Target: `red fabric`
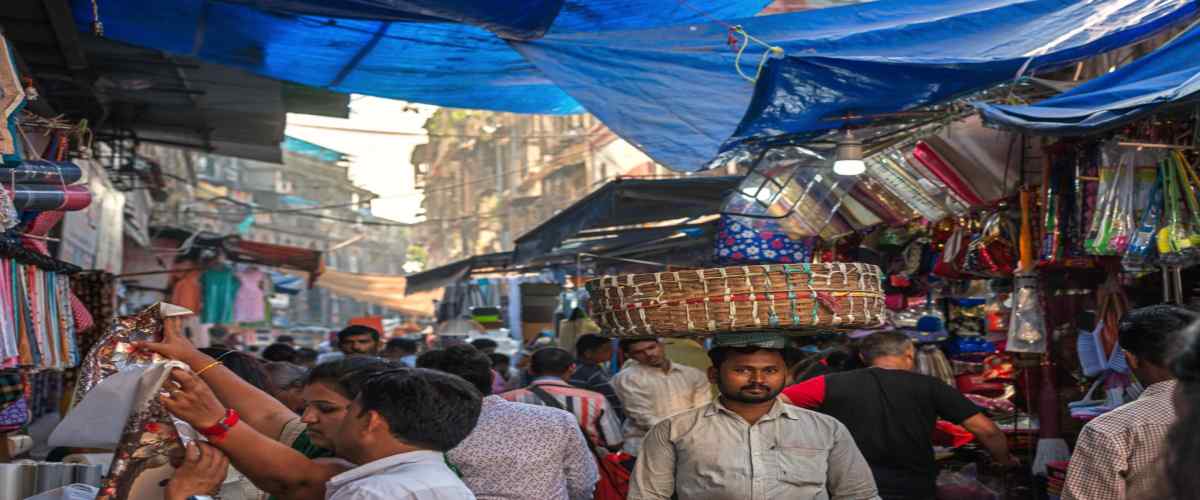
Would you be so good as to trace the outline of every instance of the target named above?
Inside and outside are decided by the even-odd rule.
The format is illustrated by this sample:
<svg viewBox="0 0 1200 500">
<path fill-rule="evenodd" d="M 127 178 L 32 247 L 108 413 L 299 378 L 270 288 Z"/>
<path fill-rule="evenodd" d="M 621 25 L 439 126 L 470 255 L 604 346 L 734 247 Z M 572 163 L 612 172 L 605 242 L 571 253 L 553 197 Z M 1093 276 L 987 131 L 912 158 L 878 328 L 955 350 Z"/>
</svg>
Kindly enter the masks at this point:
<svg viewBox="0 0 1200 500">
<path fill-rule="evenodd" d="M 598 457 L 599 480 L 594 491 L 594 500 L 625 500 L 628 494 L 631 474 L 620 462 L 633 458 L 629 455 L 624 453 L 613 453 L 602 457 Z"/>
<path fill-rule="evenodd" d="M 826 382 L 824 376 L 818 376 L 787 388 L 782 392 L 792 404 L 800 407 L 810 409 L 820 407 L 824 402 L 826 391 Z"/>
<path fill-rule="evenodd" d="M 915 158 L 961 199 L 971 206 L 981 206 L 987 204 L 960 175 L 957 171 L 948 165 L 929 145 L 922 141 L 918 141 L 912 153 Z"/>
<path fill-rule="evenodd" d="M 963 427 L 944 420 L 938 420 L 935 425 L 933 436 L 933 444 L 946 447 L 957 448 L 974 441 L 975 437 Z"/>
</svg>

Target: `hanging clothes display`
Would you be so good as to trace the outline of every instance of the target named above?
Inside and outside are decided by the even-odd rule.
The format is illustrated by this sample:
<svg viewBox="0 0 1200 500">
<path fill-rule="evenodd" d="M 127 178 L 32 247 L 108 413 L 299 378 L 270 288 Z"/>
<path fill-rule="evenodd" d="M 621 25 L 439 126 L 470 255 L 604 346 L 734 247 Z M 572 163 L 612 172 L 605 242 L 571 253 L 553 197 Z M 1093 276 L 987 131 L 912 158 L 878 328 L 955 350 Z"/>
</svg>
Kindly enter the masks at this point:
<svg viewBox="0 0 1200 500">
<path fill-rule="evenodd" d="M 77 334 L 78 351 L 82 353 L 89 352 L 94 343 L 115 319 L 116 301 L 115 275 L 101 271 L 86 271 L 72 276 L 71 281 L 73 291 L 85 309 L 90 312 L 94 319 L 94 326 L 87 329 L 80 329 Z"/>
<path fill-rule="evenodd" d="M 203 289 L 203 304 L 201 318 L 202 323 L 221 324 L 231 324 L 234 319 L 234 305 L 238 289 L 238 282 L 233 271 L 228 266 L 222 265 L 221 266 L 205 271 L 200 278 Z"/>
<path fill-rule="evenodd" d="M 257 267 L 252 266 L 236 273 L 236 278 L 238 282 L 238 286 L 234 305 L 233 320 L 238 323 L 259 323 L 266 320 L 266 310 L 264 309 L 265 295 L 262 285 L 267 275 Z"/>
<path fill-rule="evenodd" d="M 171 292 L 169 302 L 194 311 L 201 311 L 202 307 L 204 291 L 201 281 L 203 271 L 195 268 L 199 265 L 191 261 L 182 261 L 176 264 L 177 271 L 172 271 L 170 288 Z"/>
<path fill-rule="evenodd" d="M 35 369 L 68 368 L 78 364 L 79 358 L 74 318 L 70 298 L 70 280 L 64 275 L 47 271 L 9 259 L 0 259 L 0 289 L 9 293 L 0 293 L 0 367 L 14 367 L 18 365 Z"/>
</svg>

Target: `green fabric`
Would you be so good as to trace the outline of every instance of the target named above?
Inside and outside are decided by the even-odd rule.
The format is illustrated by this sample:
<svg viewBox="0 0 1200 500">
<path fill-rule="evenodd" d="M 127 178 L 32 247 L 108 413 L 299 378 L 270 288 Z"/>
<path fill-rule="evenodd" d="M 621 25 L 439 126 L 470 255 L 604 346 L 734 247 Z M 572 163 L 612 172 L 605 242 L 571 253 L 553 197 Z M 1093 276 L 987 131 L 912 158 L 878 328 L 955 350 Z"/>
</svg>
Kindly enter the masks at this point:
<svg viewBox="0 0 1200 500">
<path fill-rule="evenodd" d="M 232 270 L 226 266 L 205 271 L 200 278 L 203 288 L 203 303 L 201 315 L 201 323 L 220 324 L 229 324 L 233 323 L 234 304 L 239 284 Z"/>
<path fill-rule="evenodd" d="M 291 446 L 294 450 L 298 451 L 306 457 L 310 459 L 333 457 L 333 453 L 329 450 L 317 446 L 310 441 L 307 431 L 303 431 L 293 442 Z"/>
</svg>

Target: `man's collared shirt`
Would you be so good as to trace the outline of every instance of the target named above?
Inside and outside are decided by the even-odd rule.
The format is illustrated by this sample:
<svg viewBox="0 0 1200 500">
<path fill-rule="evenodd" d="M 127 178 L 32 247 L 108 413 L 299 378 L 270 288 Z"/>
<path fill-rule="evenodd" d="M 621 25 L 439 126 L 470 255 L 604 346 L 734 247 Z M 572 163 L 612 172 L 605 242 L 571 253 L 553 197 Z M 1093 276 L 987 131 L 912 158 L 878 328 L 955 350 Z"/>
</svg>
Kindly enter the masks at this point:
<svg viewBox="0 0 1200 500">
<path fill-rule="evenodd" d="M 564 409 L 574 414 L 589 439 L 594 445 L 602 447 L 614 447 L 622 444 L 622 433 L 619 421 L 602 394 L 592 391 L 571 386 L 559 378 L 549 377 L 541 377 L 533 381 L 531 385 L 536 385 L 556 399 Z M 539 396 L 527 389 L 518 389 L 500 395 L 507 400 L 522 403 L 538 405 L 546 405 Z"/>
<path fill-rule="evenodd" d="M 326 500 L 378 500 L 389 499 L 412 500 L 475 500 L 475 496 L 466 486 L 446 465 L 442 453 L 434 451 L 415 451 L 395 455 L 362 465 L 333 477 L 326 483 Z"/>
<path fill-rule="evenodd" d="M 597 392 L 604 395 L 619 421 L 624 421 L 625 417 L 623 403 L 617 394 L 611 383 L 611 376 L 607 370 L 599 364 L 589 362 L 581 359 L 578 363 L 576 371 L 572 375 L 569 382 L 573 386 Z"/>
<path fill-rule="evenodd" d="M 482 408 L 476 427 L 466 439 L 447 454 L 448 461 L 462 472 L 462 479 L 479 500 L 590 500 L 599 477 L 596 462 L 573 414 L 549 407 L 510 402 L 496 395 L 483 398 Z"/>
<path fill-rule="evenodd" d="M 629 500 L 666 500 L 677 494 L 678 500 L 738 500 L 811 499 L 869 500 L 879 498 L 871 471 L 845 426 L 828 416 L 789 405 L 777 400 L 769 412 L 752 425 L 717 401 L 671 417 L 657 424 L 646 437 L 632 478 Z"/>
<path fill-rule="evenodd" d="M 624 425 L 624 451 L 634 455 L 638 454 L 642 439 L 651 428 L 660 421 L 677 413 L 701 406 L 711 401 L 711 388 L 706 374 L 698 369 L 672 362 L 667 374 L 660 369 L 644 365 L 631 359 L 613 379 L 613 385 L 625 406 L 626 418 Z"/>
<path fill-rule="evenodd" d="M 1176 414 L 1172 399 L 1177 382 L 1171 380 L 1154 384 L 1147 388 L 1138 399 L 1097 417 L 1086 425 L 1080 435 L 1070 461 L 1062 498 L 1066 500 L 1110 500 L 1160 498 L 1166 479 L 1164 466 L 1167 447 L 1167 433 L 1176 420 Z"/>
</svg>

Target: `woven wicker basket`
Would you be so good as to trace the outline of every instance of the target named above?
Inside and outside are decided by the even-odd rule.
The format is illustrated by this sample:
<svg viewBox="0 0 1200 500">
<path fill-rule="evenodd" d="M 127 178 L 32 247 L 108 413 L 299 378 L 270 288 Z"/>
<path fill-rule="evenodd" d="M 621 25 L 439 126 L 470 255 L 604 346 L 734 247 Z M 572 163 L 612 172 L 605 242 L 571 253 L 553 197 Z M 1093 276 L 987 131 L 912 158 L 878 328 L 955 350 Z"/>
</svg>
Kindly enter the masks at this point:
<svg viewBox="0 0 1200 500">
<path fill-rule="evenodd" d="M 818 329 L 849 329 L 881 326 L 884 320 L 884 295 L 882 290 L 880 269 L 873 265 L 857 263 L 755 265 L 646 274 L 607 276 L 587 282 L 593 318 L 606 334 L 613 337 L 690 336 L 763 330 L 802 331 Z"/>
</svg>

